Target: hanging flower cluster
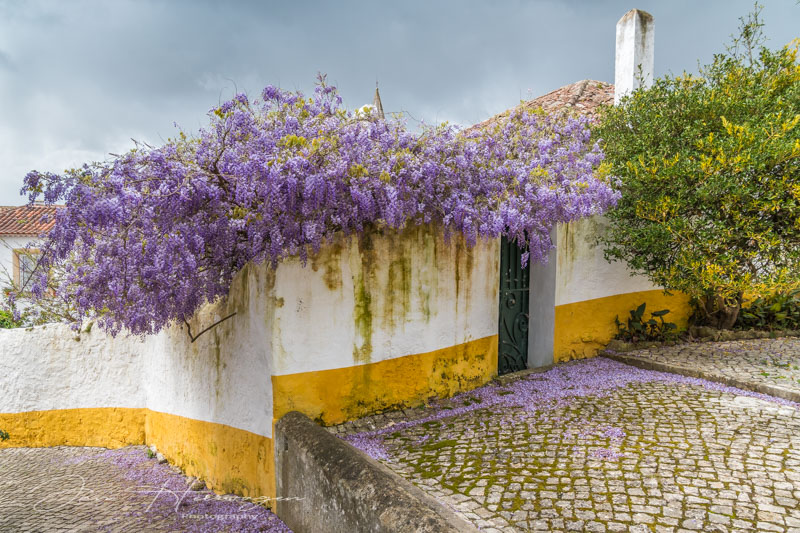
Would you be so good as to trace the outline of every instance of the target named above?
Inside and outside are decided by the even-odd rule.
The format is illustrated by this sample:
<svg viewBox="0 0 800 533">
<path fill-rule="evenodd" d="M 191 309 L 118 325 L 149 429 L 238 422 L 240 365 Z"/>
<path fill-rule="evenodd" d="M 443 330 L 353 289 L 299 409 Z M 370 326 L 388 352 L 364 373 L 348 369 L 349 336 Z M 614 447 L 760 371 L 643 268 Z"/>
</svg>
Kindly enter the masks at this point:
<svg viewBox="0 0 800 533">
<path fill-rule="evenodd" d="M 209 112 L 210 125 L 192 137 L 184 134 L 160 147 L 139 146 L 107 163 L 88 165 L 59 175 L 35 172 L 27 174 L 23 191 L 31 199 L 64 204 L 43 247 L 42 266 L 33 291 L 45 292 L 47 268 L 60 267 L 67 271 L 59 292 L 74 302 L 79 318 L 95 317 L 113 334 L 124 328 L 136 334 L 153 333 L 175 320 L 189 319 L 199 306 L 226 294 L 234 275 L 248 262 L 269 260 L 273 265 L 289 255 L 303 259 L 337 236 L 417 224 L 437 223 L 448 234 L 460 231 L 472 246 L 479 237 L 496 238 L 503 234 L 526 250 L 522 262 L 545 260 L 552 244 L 548 235 L 554 224 L 601 213 L 619 198 L 601 164 L 603 153 L 591 139 L 586 119 L 520 112 L 488 130 L 461 132 L 447 124 L 410 133 L 400 120 L 383 120 L 373 113 L 345 111 L 336 89 L 320 78 L 312 97 L 267 86 L 260 101 L 252 102 L 242 93 Z"/>
</svg>

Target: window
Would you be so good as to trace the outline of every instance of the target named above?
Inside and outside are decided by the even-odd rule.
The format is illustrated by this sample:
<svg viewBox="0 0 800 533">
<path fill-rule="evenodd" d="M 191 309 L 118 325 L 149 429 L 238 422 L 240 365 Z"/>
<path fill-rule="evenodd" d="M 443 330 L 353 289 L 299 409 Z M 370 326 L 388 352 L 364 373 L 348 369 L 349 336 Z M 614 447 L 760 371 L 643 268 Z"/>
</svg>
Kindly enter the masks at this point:
<svg viewBox="0 0 800 533">
<path fill-rule="evenodd" d="M 18 289 L 23 288 L 29 289 L 28 285 L 39 258 L 40 252 L 34 249 L 18 249 L 13 252 L 14 283 Z"/>
</svg>

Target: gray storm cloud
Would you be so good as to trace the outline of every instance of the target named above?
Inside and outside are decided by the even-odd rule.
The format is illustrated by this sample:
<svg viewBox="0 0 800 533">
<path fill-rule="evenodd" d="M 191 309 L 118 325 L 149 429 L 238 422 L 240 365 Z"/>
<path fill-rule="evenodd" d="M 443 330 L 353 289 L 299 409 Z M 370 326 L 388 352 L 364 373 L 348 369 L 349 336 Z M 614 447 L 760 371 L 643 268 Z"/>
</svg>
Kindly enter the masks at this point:
<svg viewBox="0 0 800 533">
<path fill-rule="evenodd" d="M 132 145 L 131 138 L 157 144 L 175 134 L 174 122 L 189 132 L 203 126 L 208 109 L 239 90 L 256 96 L 267 83 L 290 89 L 312 90 L 316 72 L 326 72 L 351 108 L 370 102 L 378 80 L 386 112 L 404 112 L 409 119 L 469 125 L 557 87 L 585 78 L 613 81 L 614 23 L 633 6 L 650 12 L 656 17 L 656 74 L 696 69 L 697 61 L 708 62 L 714 52 L 721 51 L 752 3 L 744 0 L 672 1 L 531 1 L 481 2 L 464 0 L 385 2 L 256 2 L 138 1 L 30 2 L 0 1 L 0 204 L 19 204 L 25 201 L 18 194 L 24 175 L 31 169 L 57 171 L 124 151 Z M 770 47 L 782 46 L 795 37 L 800 8 L 793 0 L 772 0 L 763 10 Z"/>
</svg>

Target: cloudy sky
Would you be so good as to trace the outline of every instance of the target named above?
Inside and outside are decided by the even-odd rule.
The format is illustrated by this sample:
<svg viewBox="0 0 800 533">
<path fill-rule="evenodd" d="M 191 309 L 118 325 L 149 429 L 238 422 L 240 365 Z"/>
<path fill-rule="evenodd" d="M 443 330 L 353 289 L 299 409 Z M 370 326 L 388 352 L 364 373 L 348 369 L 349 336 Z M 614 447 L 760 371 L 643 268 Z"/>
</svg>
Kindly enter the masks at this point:
<svg viewBox="0 0 800 533">
<path fill-rule="evenodd" d="M 402 111 L 415 120 L 471 125 L 527 99 L 585 78 L 613 82 L 615 22 L 631 7 L 649 11 L 656 18 L 656 75 L 694 70 L 721 50 L 753 3 L 749 0 L 560 0 L 498 1 L 446 0 L 275 2 L 173 0 L 153 1 L 34 1 L 0 0 L 0 205 L 25 203 L 18 193 L 24 175 L 31 169 L 57 171 L 123 151 L 132 145 L 131 138 L 157 144 L 175 133 L 174 122 L 190 132 L 203 125 L 207 110 L 238 90 L 256 96 L 266 84 L 309 91 L 317 72 L 323 72 L 339 87 L 348 108 L 370 103 L 377 79 L 386 111 Z M 765 0 L 764 17 L 770 47 L 779 47 L 800 36 L 800 7 L 795 0 Z"/>
</svg>

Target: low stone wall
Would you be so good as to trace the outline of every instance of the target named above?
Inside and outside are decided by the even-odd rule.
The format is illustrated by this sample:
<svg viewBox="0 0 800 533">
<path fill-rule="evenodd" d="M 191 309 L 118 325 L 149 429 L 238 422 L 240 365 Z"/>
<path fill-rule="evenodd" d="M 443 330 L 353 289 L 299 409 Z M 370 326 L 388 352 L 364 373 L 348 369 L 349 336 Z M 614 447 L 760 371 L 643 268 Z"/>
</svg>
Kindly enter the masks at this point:
<svg viewBox="0 0 800 533">
<path fill-rule="evenodd" d="M 406 532 L 419 532 L 478 532 L 473 526 L 405 480 L 345 442 L 332 435 L 299 412 L 291 412 L 282 418 L 275 426 L 275 460 L 277 491 L 276 514 L 296 533 Z"/>
</svg>

